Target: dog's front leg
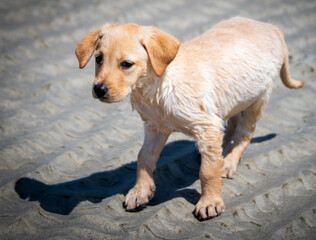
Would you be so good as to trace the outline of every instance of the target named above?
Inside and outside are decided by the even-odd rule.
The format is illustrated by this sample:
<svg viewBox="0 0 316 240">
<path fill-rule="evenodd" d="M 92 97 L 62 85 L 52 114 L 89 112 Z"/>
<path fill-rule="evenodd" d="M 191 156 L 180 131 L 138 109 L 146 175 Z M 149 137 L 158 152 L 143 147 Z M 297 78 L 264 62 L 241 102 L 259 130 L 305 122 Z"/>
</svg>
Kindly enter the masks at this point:
<svg viewBox="0 0 316 240">
<path fill-rule="evenodd" d="M 155 185 L 153 177 L 154 172 L 156 167 L 156 163 L 165 144 L 170 134 L 164 133 L 159 132 L 155 129 L 149 124 L 145 124 L 145 136 L 144 143 L 138 155 L 137 168 L 137 180 L 135 186 L 130 190 L 126 196 L 125 205 L 125 209 L 128 211 L 135 211 L 140 210 L 146 205 L 153 195 L 155 189 Z"/>
<path fill-rule="evenodd" d="M 225 208 L 221 192 L 222 183 L 221 176 L 223 173 L 223 165 L 224 163 L 222 155 L 222 147 L 223 133 L 220 128 L 214 126 L 207 129 L 203 129 L 196 137 L 197 144 L 202 158 L 201 162 L 200 175 L 201 186 L 202 194 L 200 199 L 196 206 L 194 213 L 198 219 L 203 220 L 216 216 L 223 212 Z"/>
</svg>

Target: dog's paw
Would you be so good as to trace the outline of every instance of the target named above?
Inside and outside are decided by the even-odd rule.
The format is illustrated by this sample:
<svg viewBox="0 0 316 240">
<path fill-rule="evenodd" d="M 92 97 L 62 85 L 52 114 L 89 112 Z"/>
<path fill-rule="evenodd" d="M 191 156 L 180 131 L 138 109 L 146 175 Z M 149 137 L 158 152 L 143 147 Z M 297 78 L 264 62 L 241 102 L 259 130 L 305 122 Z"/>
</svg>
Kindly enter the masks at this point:
<svg viewBox="0 0 316 240">
<path fill-rule="evenodd" d="M 231 160 L 227 159 L 225 159 L 224 162 L 224 168 L 223 166 L 224 174 L 223 173 L 222 177 L 231 178 L 232 178 L 233 174 L 235 173 L 237 168 L 237 164 Z"/>
<path fill-rule="evenodd" d="M 199 201 L 196 205 L 194 212 L 195 217 L 200 221 L 212 218 L 217 216 L 221 214 L 225 209 L 225 205 L 222 199 L 216 201 L 210 200 L 204 197 L 201 197 L 201 198 Z"/>
<path fill-rule="evenodd" d="M 124 201 L 123 205 L 126 211 L 131 211 L 131 212 L 135 211 L 139 211 L 145 208 L 148 202 L 153 198 L 154 192 L 154 187 L 147 189 L 147 190 L 142 188 L 136 187 L 135 187 L 131 189 L 126 196 L 125 203 Z"/>
</svg>

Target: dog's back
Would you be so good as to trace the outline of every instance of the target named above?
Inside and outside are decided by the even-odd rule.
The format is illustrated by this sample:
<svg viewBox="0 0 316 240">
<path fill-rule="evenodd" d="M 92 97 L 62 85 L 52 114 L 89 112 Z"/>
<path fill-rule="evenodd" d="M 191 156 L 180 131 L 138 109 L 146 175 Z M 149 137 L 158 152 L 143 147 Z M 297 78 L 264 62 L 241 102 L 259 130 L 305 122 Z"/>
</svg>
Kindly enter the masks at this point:
<svg viewBox="0 0 316 240">
<path fill-rule="evenodd" d="M 286 86 L 295 88 L 303 86 L 301 81 L 294 81 L 290 79 L 288 72 L 288 61 L 287 50 L 282 35 L 278 29 L 272 25 L 241 17 L 235 17 L 235 18 L 222 22 L 216 25 L 210 30 L 202 35 L 190 41 L 183 44 L 180 48 L 177 56 L 170 66 L 168 70 L 172 72 L 172 67 L 176 65 L 177 71 L 183 71 L 186 73 L 177 75 L 196 76 L 191 78 L 192 85 L 203 85 L 199 88 L 206 92 L 204 104 L 209 104 L 207 99 L 213 99 L 215 105 L 221 106 L 221 115 L 223 119 L 228 119 L 232 116 L 248 107 L 255 102 L 271 88 L 273 79 L 277 77 L 282 69 L 282 79 Z M 186 66 L 179 70 L 178 65 Z M 207 98 L 207 94 L 213 95 Z"/>
</svg>

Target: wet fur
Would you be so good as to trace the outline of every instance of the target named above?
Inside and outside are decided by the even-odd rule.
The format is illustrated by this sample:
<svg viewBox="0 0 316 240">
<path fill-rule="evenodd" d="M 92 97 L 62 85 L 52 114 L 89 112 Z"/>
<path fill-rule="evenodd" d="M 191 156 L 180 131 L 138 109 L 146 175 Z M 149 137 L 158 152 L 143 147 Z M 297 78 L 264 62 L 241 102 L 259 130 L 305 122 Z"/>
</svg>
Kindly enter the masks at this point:
<svg viewBox="0 0 316 240">
<path fill-rule="evenodd" d="M 279 76 L 288 88 L 302 88 L 304 83 L 290 78 L 287 49 L 282 34 L 278 28 L 272 25 L 240 17 L 236 17 L 218 24 L 202 35 L 181 45 L 177 39 L 153 27 L 144 27 L 133 24 L 103 25 L 100 29 L 90 33 L 78 44 L 76 51 L 80 68 L 86 65 L 95 50 L 97 55 L 103 53 L 104 61 L 100 66 L 96 66 L 96 77 L 94 83 L 103 84 L 109 88 L 107 99 L 102 101 L 110 103 L 120 101 L 130 94 L 132 107 L 138 112 L 145 123 L 145 140 L 138 156 L 137 179 L 135 186 L 127 194 L 125 202 L 126 210 L 132 211 L 140 208 L 149 201 L 155 188 L 153 175 L 159 155 L 171 133 L 177 131 L 194 137 L 202 157 L 200 175 L 202 195 L 195 209 L 195 215 L 202 220 L 216 216 L 225 210 L 225 206 L 221 194 L 222 176 L 231 177 L 236 170 L 240 158 L 254 134 L 256 123 L 260 118 L 267 104 L 274 79 Z M 135 63 L 132 69 L 127 71 L 120 69 L 119 64 L 124 59 L 129 59 Z"/>
</svg>

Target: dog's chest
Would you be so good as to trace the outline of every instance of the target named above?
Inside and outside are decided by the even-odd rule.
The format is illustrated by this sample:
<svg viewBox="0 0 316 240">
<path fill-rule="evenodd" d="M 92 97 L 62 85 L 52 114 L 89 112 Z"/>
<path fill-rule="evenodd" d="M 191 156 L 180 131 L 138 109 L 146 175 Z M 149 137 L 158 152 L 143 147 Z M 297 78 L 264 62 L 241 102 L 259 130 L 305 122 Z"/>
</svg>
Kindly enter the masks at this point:
<svg viewBox="0 0 316 240">
<path fill-rule="evenodd" d="M 149 103 L 145 101 L 140 101 L 142 102 L 137 102 L 136 104 L 132 104 L 133 108 L 137 111 L 144 122 L 146 122 L 151 125 L 155 128 L 160 132 L 164 132 L 169 133 L 173 131 L 176 131 L 176 127 L 175 125 L 171 123 L 173 122 L 171 118 L 166 112 L 162 106 L 159 106 L 154 103 Z"/>
</svg>

